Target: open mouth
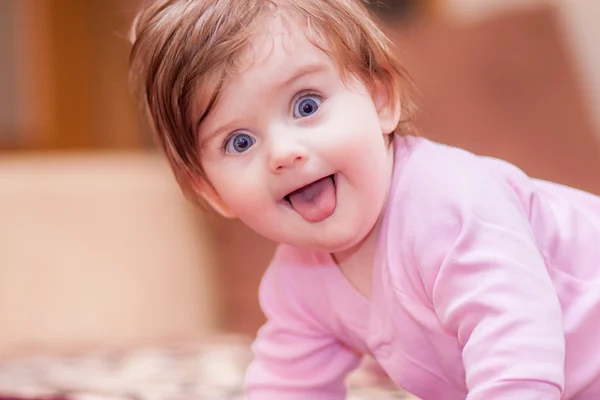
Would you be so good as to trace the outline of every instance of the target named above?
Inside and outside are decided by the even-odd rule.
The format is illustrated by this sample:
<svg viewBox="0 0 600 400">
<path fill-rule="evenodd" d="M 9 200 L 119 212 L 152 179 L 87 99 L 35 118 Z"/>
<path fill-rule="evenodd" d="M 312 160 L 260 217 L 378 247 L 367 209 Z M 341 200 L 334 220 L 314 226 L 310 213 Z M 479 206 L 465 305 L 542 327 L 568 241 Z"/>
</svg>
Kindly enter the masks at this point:
<svg viewBox="0 0 600 400">
<path fill-rule="evenodd" d="M 335 175 L 332 174 L 313 182 L 290 193 L 284 197 L 285 201 L 290 205 L 292 209 L 298 213 L 301 217 L 310 222 L 318 222 L 323 220 L 330 216 L 335 211 L 337 200 L 337 189 L 335 179 Z"/>
</svg>

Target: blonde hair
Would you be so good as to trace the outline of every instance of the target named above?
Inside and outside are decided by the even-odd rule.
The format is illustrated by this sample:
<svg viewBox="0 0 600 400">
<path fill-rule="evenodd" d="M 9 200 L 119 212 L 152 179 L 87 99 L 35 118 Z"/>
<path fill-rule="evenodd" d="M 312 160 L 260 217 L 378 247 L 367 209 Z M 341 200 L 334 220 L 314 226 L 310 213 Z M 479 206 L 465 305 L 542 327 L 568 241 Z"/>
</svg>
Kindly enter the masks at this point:
<svg viewBox="0 0 600 400">
<path fill-rule="evenodd" d="M 236 68 L 240 52 L 247 44 L 262 21 L 276 12 L 302 24 L 311 43 L 327 53 L 338 66 L 343 78 L 349 74 L 358 78 L 373 92 L 376 85 L 386 90 L 389 101 L 400 109 L 402 119 L 395 132 L 402 134 L 414 111 L 413 86 L 408 75 L 393 53 L 390 41 L 378 27 L 364 5 L 358 0 L 156 0 L 146 4 L 138 14 L 133 24 L 131 35 L 133 45 L 130 55 L 130 72 L 133 84 L 148 116 L 159 144 L 166 156 L 184 193 L 195 203 L 201 200 L 196 190 L 198 179 L 207 180 L 202 167 L 196 129 L 217 102 L 222 84 Z"/>
</svg>

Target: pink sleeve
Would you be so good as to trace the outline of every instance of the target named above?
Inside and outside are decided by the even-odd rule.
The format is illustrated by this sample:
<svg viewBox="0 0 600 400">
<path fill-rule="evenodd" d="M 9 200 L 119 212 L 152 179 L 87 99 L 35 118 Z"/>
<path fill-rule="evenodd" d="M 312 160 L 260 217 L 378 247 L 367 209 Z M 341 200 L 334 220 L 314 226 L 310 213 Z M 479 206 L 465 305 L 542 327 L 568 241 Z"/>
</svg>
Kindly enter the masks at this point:
<svg viewBox="0 0 600 400">
<path fill-rule="evenodd" d="M 456 335 L 461 346 L 469 400 L 518 399 L 523 400 L 535 399 L 556 400 L 561 399 L 564 383 L 565 338 L 563 333 L 561 308 L 544 260 L 537 247 L 526 212 L 514 192 L 507 183 L 486 170 L 478 160 L 466 155 L 442 161 L 444 168 L 430 165 L 423 169 L 415 189 L 415 199 L 410 201 L 419 209 L 411 220 L 414 257 L 431 301 L 442 325 L 450 334 Z"/>
<path fill-rule="evenodd" d="M 345 378 L 348 372 L 358 366 L 360 360 L 357 354 L 336 340 L 315 315 L 319 308 L 324 309 L 323 299 L 320 298 L 319 283 L 313 281 L 311 285 L 302 285 L 309 282 L 300 276 L 294 276 L 293 270 L 280 263 L 291 261 L 279 250 L 261 285 L 260 296 L 261 305 L 268 321 L 259 331 L 253 347 L 255 358 L 248 369 L 246 379 L 246 390 L 247 400 L 308 400 L 312 399 L 335 400 L 345 399 L 346 393 Z"/>
</svg>

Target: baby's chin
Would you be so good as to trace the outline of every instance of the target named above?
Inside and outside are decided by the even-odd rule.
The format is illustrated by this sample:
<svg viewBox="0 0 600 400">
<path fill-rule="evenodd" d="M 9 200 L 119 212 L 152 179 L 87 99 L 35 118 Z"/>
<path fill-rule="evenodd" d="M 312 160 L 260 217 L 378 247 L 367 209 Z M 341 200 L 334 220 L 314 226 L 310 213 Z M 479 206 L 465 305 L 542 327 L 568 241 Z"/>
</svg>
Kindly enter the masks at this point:
<svg viewBox="0 0 600 400">
<path fill-rule="evenodd" d="M 313 232 L 312 234 L 299 236 L 290 235 L 282 240 L 274 240 L 279 242 L 291 245 L 295 247 L 311 251 L 334 254 L 348 251 L 361 244 L 371 231 L 371 229 L 365 228 L 362 229 L 358 228 L 354 230 L 348 230 L 336 229 L 334 232 L 324 229 L 320 232 Z"/>
<path fill-rule="evenodd" d="M 258 234 L 274 242 L 289 245 L 301 249 L 326 253 L 336 253 L 348 251 L 361 244 L 366 237 L 372 232 L 377 220 L 377 215 L 367 219 L 365 214 L 357 215 L 352 218 L 348 218 L 341 215 L 333 215 L 325 220 L 317 223 L 308 223 L 296 224 L 281 218 L 280 223 L 275 225 L 257 220 L 269 217 L 264 215 L 255 214 L 248 218 L 240 218 L 248 227 Z"/>
</svg>

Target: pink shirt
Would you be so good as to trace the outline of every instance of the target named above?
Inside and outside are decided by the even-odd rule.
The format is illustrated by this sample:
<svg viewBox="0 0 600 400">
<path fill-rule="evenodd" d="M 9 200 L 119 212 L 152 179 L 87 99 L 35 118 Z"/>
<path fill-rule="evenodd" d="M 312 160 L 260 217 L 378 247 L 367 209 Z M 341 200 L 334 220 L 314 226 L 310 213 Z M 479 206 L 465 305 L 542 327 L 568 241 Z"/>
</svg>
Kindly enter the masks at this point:
<svg viewBox="0 0 600 400">
<path fill-rule="evenodd" d="M 570 188 L 529 178 L 513 165 L 418 138 L 397 139 L 393 181 L 377 246 L 371 300 L 365 298 L 348 282 L 329 256 L 281 245 L 263 279 L 259 299 L 269 322 L 259 331 L 254 347 L 256 358 L 247 373 L 248 400 L 345 399 L 345 377 L 358 364 L 362 354 L 371 353 L 397 384 L 424 399 L 521 399 L 600 399 L 600 198 Z"/>
</svg>

